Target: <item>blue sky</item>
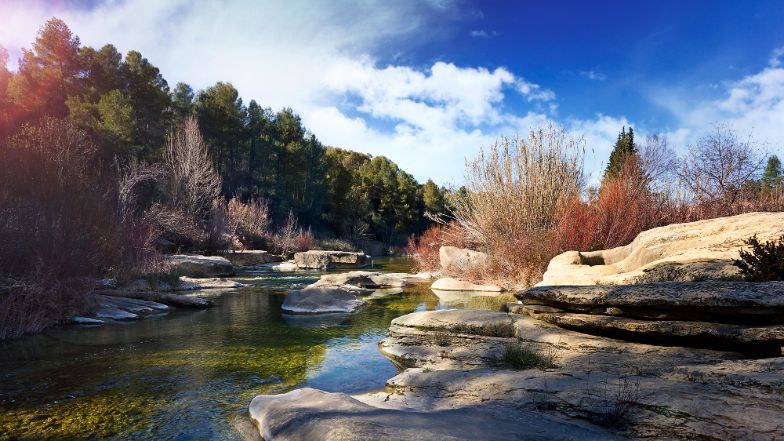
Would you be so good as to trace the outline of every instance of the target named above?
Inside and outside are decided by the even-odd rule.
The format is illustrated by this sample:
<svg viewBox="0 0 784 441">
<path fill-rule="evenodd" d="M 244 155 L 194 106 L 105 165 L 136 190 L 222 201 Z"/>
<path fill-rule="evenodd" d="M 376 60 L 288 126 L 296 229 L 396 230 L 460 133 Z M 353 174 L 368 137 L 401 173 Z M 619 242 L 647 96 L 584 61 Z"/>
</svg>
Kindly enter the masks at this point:
<svg viewBox="0 0 784 441">
<path fill-rule="evenodd" d="M 183 0 L 68 1 L 0 0 L 0 44 L 9 48 L 13 58 L 34 39 L 37 28 L 52 14 L 64 19 L 85 44 L 99 46 L 109 41 L 124 52 L 135 48 L 161 69 L 171 86 L 182 80 L 199 89 L 218 81 L 232 81 L 247 102 L 252 98 L 275 109 L 290 105 L 324 143 L 390 157 L 421 180 L 432 178 L 442 184 L 461 183 L 465 160 L 502 135 L 526 134 L 530 128 L 553 122 L 587 142 L 586 172 L 597 178 L 621 125 L 633 124 L 639 137 L 656 132 L 665 134 L 675 151 L 682 151 L 718 122 L 728 121 L 742 135 L 751 133 L 763 149 L 781 154 L 784 143 L 784 5 L 781 1 L 531 2 L 503 1 L 300 1 L 274 2 L 242 1 L 191 2 Z"/>
</svg>

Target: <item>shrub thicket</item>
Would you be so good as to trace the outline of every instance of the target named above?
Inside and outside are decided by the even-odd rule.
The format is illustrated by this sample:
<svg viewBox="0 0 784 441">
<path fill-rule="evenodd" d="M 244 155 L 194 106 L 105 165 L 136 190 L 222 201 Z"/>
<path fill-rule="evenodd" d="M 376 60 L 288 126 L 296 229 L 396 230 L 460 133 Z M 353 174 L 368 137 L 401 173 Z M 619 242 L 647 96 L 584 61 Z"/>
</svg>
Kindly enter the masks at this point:
<svg viewBox="0 0 784 441">
<path fill-rule="evenodd" d="M 767 241 L 763 243 L 758 240 L 756 236 L 748 238 L 745 243 L 750 249 L 740 251 L 740 259 L 733 260 L 733 264 L 739 268 L 740 272 L 746 280 L 755 282 L 784 280 L 784 234 L 776 241 Z"/>
</svg>

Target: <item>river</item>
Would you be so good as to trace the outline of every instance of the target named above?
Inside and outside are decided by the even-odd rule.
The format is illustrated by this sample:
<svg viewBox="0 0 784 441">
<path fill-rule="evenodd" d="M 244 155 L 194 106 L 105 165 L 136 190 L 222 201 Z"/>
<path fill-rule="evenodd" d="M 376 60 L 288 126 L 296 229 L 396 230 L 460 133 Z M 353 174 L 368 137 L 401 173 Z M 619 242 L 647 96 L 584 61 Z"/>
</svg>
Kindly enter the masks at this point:
<svg viewBox="0 0 784 441">
<path fill-rule="evenodd" d="M 287 316 L 279 310 L 288 289 L 312 283 L 321 275 L 315 272 L 283 273 L 251 269 L 240 272 L 235 279 L 253 286 L 213 295 L 215 306 L 205 310 L 178 310 L 136 322 L 114 323 L 96 327 L 62 326 L 0 345 L 0 439 L 157 439 L 186 440 L 219 439 L 237 440 L 257 437 L 247 415 L 247 406 L 256 394 L 278 393 L 304 386 L 349 393 L 359 393 L 382 389 L 386 380 L 397 373 L 395 366 L 378 352 L 377 342 L 384 337 L 392 319 L 411 312 L 447 307 L 424 285 L 370 301 L 368 305 L 351 315 L 307 316 Z M 375 269 L 390 272 L 409 271 L 411 262 L 403 258 L 377 259 Z M 450 299 L 450 307 L 462 305 Z"/>
</svg>

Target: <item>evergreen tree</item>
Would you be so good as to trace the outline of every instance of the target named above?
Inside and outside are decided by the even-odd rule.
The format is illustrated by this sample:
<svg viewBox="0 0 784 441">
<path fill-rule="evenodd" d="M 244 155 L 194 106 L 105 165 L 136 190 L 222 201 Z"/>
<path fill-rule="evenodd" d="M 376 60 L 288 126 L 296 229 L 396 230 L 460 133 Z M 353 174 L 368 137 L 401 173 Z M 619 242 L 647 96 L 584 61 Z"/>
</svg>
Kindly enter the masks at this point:
<svg viewBox="0 0 784 441">
<path fill-rule="evenodd" d="M 13 76 L 8 87 L 8 92 L 11 99 L 32 118 L 47 116 L 63 117 L 67 115 L 66 97 L 78 93 L 80 73 L 80 62 L 78 54 L 80 41 L 62 20 L 53 17 L 42 26 L 33 45 L 33 50 L 23 49 L 17 76 Z"/>
<path fill-rule="evenodd" d="M 134 144 L 140 149 L 142 158 L 152 159 L 160 152 L 165 140 L 166 133 L 169 129 L 170 113 L 171 104 L 168 84 L 160 73 L 158 68 L 153 65 L 137 51 L 129 51 L 126 56 L 121 68 L 126 93 L 132 104 L 135 119 Z"/>
<path fill-rule="evenodd" d="M 782 166 L 779 158 L 775 155 L 771 155 L 768 160 L 762 179 L 762 184 L 769 189 L 777 187 L 782 184 Z"/>
<path fill-rule="evenodd" d="M 187 117 L 192 115 L 194 104 L 194 91 L 187 83 L 178 82 L 171 93 L 171 97 L 173 117 L 173 122 L 175 126 L 183 122 Z"/>
<path fill-rule="evenodd" d="M 630 155 L 638 154 L 635 146 L 633 128 L 630 126 L 628 133 L 624 126 L 621 133 L 619 135 L 609 159 L 609 161 L 604 173 L 604 179 L 610 178 L 610 179 L 618 177 L 622 171 L 626 161 Z"/>
<path fill-rule="evenodd" d="M 422 186 L 422 196 L 425 211 L 432 214 L 436 214 L 443 213 L 445 210 L 444 196 L 442 190 L 430 179 Z"/>
<path fill-rule="evenodd" d="M 233 196 L 242 182 L 241 173 L 234 173 L 241 169 L 244 152 L 246 109 L 236 88 L 230 83 L 219 82 L 199 93 L 195 107 L 200 129 L 209 147 L 211 155 L 223 177 L 223 191 L 226 196 Z"/>
</svg>

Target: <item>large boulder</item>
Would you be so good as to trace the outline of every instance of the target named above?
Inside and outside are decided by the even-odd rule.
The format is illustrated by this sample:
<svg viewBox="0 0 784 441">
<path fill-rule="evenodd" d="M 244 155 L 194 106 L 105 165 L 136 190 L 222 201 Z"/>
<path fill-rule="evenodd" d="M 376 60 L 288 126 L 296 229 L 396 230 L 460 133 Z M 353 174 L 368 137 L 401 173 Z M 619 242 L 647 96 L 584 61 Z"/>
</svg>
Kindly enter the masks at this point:
<svg viewBox="0 0 784 441">
<path fill-rule="evenodd" d="M 275 255 L 263 250 L 231 250 L 223 253 L 222 256 L 228 259 L 233 264 L 237 266 L 252 266 L 270 263 L 273 262 L 280 262 L 284 260 L 282 256 Z"/>
<path fill-rule="evenodd" d="M 296 265 L 300 268 L 326 270 L 338 268 L 362 268 L 371 265 L 371 257 L 361 252 L 326 251 L 318 250 L 310 250 L 310 251 L 295 253 L 294 258 Z"/>
<path fill-rule="evenodd" d="M 615 439 L 608 431 L 533 412 L 512 412 L 505 410 L 475 407 L 427 412 L 376 407 L 341 393 L 330 393 L 310 388 L 302 388 L 284 394 L 274 395 L 260 395 L 253 399 L 249 407 L 250 416 L 256 423 L 264 440 L 323 440 L 327 441 L 378 440 L 505 440 L 566 440 L 577 439 L 594 440 Z"/>
<path fill-rule="evenodd" d="M 431 289 L 445 291 L 468 291 L 491 292 L 501 292 L 502 288 L 496 285 L 489 284 L 485 285 L 475 284 L 467 281 L 446 277 L 437 280 L 431 285 Z"/>
<path fill-rule="evenodd" d="M 622 284 L 663 281 L 690 281 L 714 279 L 724 280 L 738 278 L 738 268 L 732 265 L 732 260 L 738 258 L 744 240 L 755 235 L 762 241 L 778 239 L 784 232 L 784 212 L 772 213 L 752 213 L 661 227 L 642 232 L 628 245 L 611 249 L 591 252 L 568 251 L 552 259 L 539 285 L 571 285 Z"/>
<path fill-rule="evenodd" d="M 357 297 L 354 293 L 347 289 L 331 287 L 310 287 L 300 290 L 290 290 L 282 306 L 282 310 L 287 313 L 296 314 L 342 313 L 349 313 L 354 311 L 365 304 L 363 300 Z"/>
<path fill-rule="evenodd" d="M 190 277 L 219 277 L 234 275 L 234 268 L 231 262 L 224 257 L 216 256 L 207 256 L 191 254 L 186 255 L 171 255 L 166 258 L 166 263 L 172 271 L 180 275 Z"/>
<path fill-rule="evenodd" d="M 484 253 L 468 249 L 463 249 L 452 246 L 442 246 L 439 250 L 439 256 L 441 268 L 444 273 L 450 274 L 460 274 L 472 268 L 484 266 L 487 261 L 488 256 Z"/>
</svg>

